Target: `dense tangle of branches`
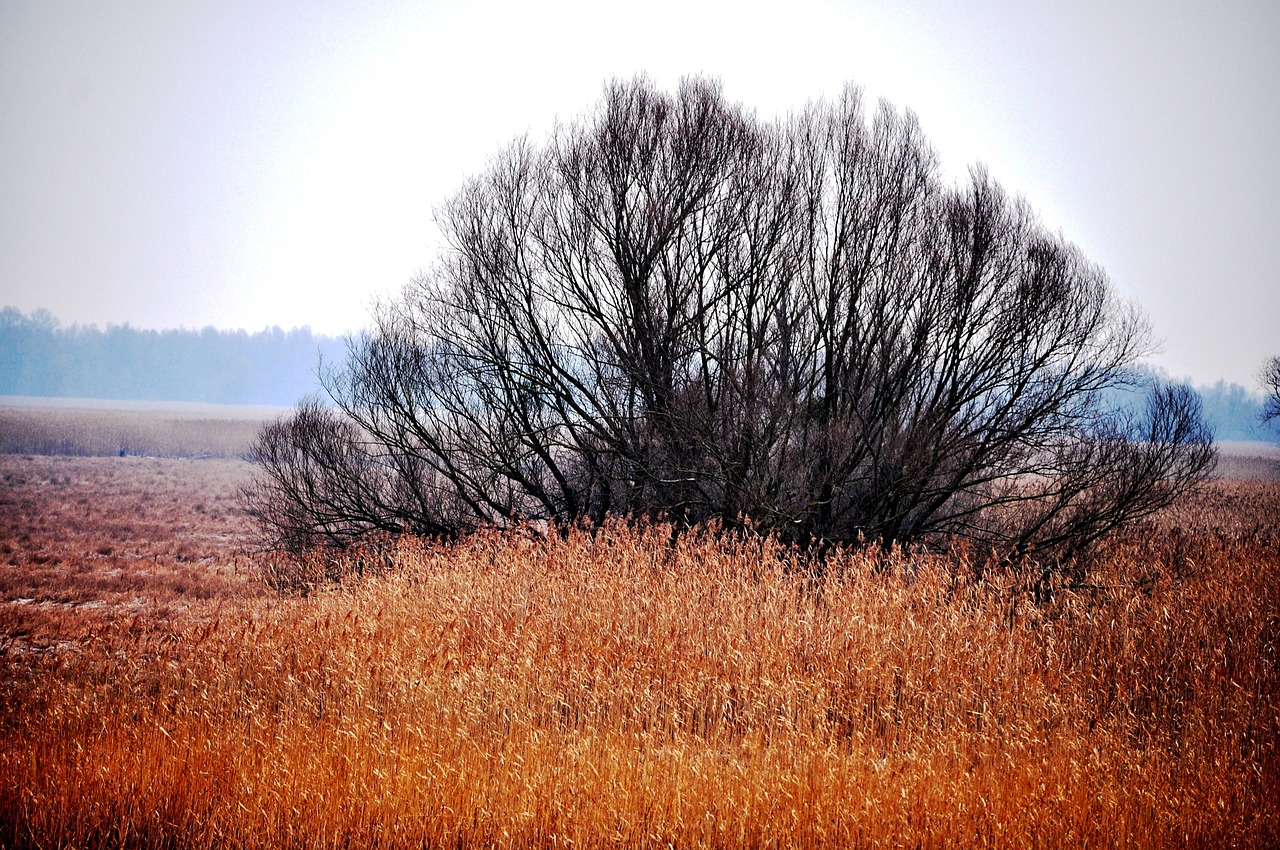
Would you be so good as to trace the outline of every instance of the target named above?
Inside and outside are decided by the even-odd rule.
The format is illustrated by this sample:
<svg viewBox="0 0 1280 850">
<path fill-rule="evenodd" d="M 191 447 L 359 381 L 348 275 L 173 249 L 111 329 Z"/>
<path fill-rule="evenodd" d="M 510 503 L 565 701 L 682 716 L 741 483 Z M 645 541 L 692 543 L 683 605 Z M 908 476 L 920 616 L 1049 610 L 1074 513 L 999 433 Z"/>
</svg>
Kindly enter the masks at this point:
<svg viewBox="0 0 1280 850">
<path fill-rule="evenodd" d="M 1108 403 L 1139 379 L 1133 368 L 1150 346 L 1145 323 L 1134 307 L 1116 297 L 1104 273 L 977 167 L 959 187 L 947 184 L 914 116 L 883 104 L 869 117 L 858 88 L 772 123 L 725 101 L 718 83 L 687 79 L 673 96 L 639 78 L 610 84 L 596 112 L 539 143 L 517 140 L 437 212 L 450 248 L 434 268 L 376 311 L 374 327 L 352 343 L 348 364 L 326 375 L 332 407 L 313 400 L 262 433 L 255 455 L 264 473 L 249 496 L 254 512 L 285 546 L 342 541 L 376 530 L 451 536 L 485 524 L 601 522 L 609 514 L 753 526 L 795 542 L 922 541 L 957 534 L 1009 550 L 1069 557 L 1112 528 L 1158 509 L 1205 476 L 1215 460 L 1211 437 L 1188 388 L 1152 387 L 1141 411 Z"/>
<path fill-rule="evenodd" d="M 1277 433 L 1280 434 L 1280 355 L 1269 359 L 1265 365 L 1260 377 L 1264 388 L 1264 405 L 1261 414 L 1262 423 L 1277 429 Z"/>
</svg>

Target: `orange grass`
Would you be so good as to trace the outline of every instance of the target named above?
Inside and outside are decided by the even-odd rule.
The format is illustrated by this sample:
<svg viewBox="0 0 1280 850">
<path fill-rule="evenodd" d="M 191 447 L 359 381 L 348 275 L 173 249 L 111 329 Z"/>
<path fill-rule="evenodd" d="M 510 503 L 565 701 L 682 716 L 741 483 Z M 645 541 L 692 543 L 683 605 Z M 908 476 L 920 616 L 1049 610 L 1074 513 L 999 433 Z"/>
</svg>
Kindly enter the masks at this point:
<svg viewBox="0 0 1280 850">
<path fill-rule="evenodd" d="M 1019 574 L 990 567 L 981 583 L 963 555 L 847 554 L 830 561 L 824 581 L 807 580 L 790 553 L 768 541 L 689 536 L 670 546 L 667 530 L 618 527 L 560 537 L 490 533 L 443 548 L 403 539 L 389 555 L 390 570 L 296 599 L 246 585 L 159 619 L 122 609 L 73 641 L 0 654 L 0 844 L 10 847 L 661 846 L 1274 846 L 1280 839 L 1280 712 L 1280 486 L 1222 481 L 1155 522 L 1111 541 L 1084 588 L 1058 589 L 1050 603 L 1035 607 Z"/>
</svg>

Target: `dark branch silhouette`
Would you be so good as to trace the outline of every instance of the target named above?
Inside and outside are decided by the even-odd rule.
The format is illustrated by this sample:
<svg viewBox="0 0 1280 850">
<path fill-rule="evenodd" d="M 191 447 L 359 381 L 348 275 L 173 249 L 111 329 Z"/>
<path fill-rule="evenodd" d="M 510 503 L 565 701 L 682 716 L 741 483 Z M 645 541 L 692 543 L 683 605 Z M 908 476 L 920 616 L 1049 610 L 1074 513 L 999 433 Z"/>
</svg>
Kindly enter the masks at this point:
<svg viewBox="0 0 1280 850">
<path fill-rule="evenodd" d="M 288 546 L 341 541 L 375 529 L 453 535 L 487 523 L 602 521 L 609 514 L 751 525 L 801 544 L 919 541 L 957 534 L 1009 550 L 1067 559 L 1107 531 L 1161 507 L 1208 474 L 1216 457 L 1194 393 L 1184 388 L 1152 389 L 1146 410 L 1115 409 L 1106 399 L 1143 381 L 1134 367 L 1149 348 L 1147 327 L 1135 307 L 1117 298 L 1104 273 L 977 167 L 960 187 L 947 186 L 914 116 L 882 105 L 868 118 L 859 89 L 772 124 L 725 100 L 717 83 L 691 78 L 670 95 L 639 78 L 609 85 L 597 110 L 539 145 L 517 140 L 437 212 L 451 248 L 432 270 L 376 311 L 374 327 L 352 345 L 348 365 L 326 376 L 335 411 L 311 404 L 264 432 L 256 455 L 265 474 L 251 495 L 257 516 Z"/>
<path fill-rule="evenodd" d="M 1261 417 L 1262 423 L 1278 429 L 1276 433 L 1280 433 L 1280 355 L 1270 359 L 1264 367 L 1261 377 L 1265 396 Z"/>
</svg>

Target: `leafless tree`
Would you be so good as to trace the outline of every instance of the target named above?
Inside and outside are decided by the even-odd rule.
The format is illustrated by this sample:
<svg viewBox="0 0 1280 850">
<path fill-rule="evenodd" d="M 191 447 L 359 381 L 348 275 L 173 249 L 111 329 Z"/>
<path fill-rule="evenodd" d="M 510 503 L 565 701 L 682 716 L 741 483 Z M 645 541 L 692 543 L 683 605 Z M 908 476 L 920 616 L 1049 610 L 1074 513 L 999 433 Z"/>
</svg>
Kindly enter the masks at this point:
<svg viewBox="0 0 1280 850">
<path fill-rule="evenodd" d="M 1148 331 L 1136 307 L 1117 298 L 1104 273 L 977 167 L 960 186 L 947 185 L 914 116 L 883 104 L 868 117 L 858 88 L 770 123 L 725 100 L 717 82 L 690 78 L 672 95 L 639 78 L 610 83 L 597 110 L 581 122 L 558 128 L 544 145 L 519 139 L 437 212 L 450 249 L 431 270 L 377 310 L 373 329 L 352 343 L 349 362 L 325 379 L 335 410 L 309 404 L 263 433 L 256 454 L 264 473 L 250 499 L 258 516 L 285 541 L 343 540 L 375 528 L 450 535 L 487 523 L 600 521 L 609 514 L 754 525 L 796 542 L 917 541 L 958 534 L 1010 549 L 1068 557 L 1110 529 L 1161 507 L 1208 474 L 1216 457 L 1194 393 L 1184 388 L 1153 388 L 1146 410 L 1120 409 L 1106 401 L 1143 380 L 1134 367 L 1149 348 Z"/>
<path fill-rule="evenodd" d="M 1280 426 L 1280 355 L 1270 359 L 1265 366 L 1261 374 L 1261 379 L 1265 395 L 1261 417 L 1264 425 Z"/>
</svg>

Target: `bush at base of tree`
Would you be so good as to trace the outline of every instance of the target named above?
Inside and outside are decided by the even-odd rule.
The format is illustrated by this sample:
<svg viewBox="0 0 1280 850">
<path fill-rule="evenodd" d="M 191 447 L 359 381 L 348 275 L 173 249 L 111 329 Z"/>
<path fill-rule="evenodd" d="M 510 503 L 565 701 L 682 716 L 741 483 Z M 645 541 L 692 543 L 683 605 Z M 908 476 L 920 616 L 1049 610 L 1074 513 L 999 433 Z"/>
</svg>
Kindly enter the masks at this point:
<svg viewBox="0 0 1280 850">
<path fill-rule="evenodd" d="M 1146 325 L 1135 307 L 1117 298 L 1103 272 L 976 167 L 960 186 L 947 185 L 913 115 L 883 105 L 868 117 L 858 88 L 778 121 L 766 122 L 725 99 L 717 83 L 691 78 L 670 95 L 639 78 L 609 85 L 596 111 L 539 143 L 517 140 L 437 212 L 451 248 L 431 271 L 377 310 L 373 328 L 353 344 L 347 365 L 326 377 L 334 409 L 313 402 L 262 432 L 256 454 L 263 474 L 248 495 L 251 509 L 285 547 L 349 540 L 377 530 L 451 536 L 483 525 L 545 520 L 602 522 L 608 514 L 754 526 L 790 542 L 924 541 L 951 534 L 1060 561 L 1108 531 L 1163 506 L 1207 475 L 1216 457 L 1194 393 L 1181 386 L 1154 389 L 1144 410 L 1114 409 L 1105 401 L 1141 379 L 1134 368 L 1150 348 Z"/>
</svg>

